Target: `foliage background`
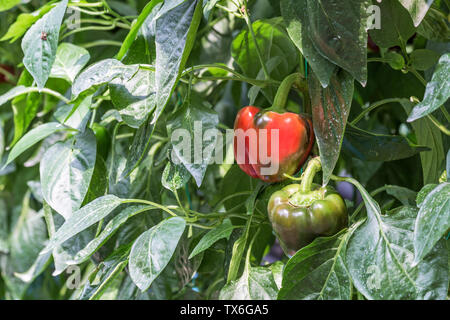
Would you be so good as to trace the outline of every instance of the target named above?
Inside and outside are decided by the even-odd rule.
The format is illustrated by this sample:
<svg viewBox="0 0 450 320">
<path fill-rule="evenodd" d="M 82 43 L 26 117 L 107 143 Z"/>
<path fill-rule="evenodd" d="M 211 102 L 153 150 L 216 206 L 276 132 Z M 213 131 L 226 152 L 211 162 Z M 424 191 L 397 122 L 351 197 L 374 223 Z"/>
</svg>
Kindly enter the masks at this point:
<svg viewBox="0 0 450 320">
<path fill-rule="evenodd" d="M 439 299 L 448 298 L 450 200 L 449 107 L 449 1 L 445 1 L 399 0 L 368 1 L 300 0 L 209 1 L 183 0 L 73 1 L 5 0 L 0 3 L 0 70 L 6 80 L 0 83 L 0 299 Z M 207 164 L 213 153 L 205 152 L 202 165 L 189 165 L 181 155 L 181 164 L 172 159 L 170 135 L 176 128 L 186 128 L 194 135 L 193 120 L 202 121 L 204 128 L 232 129 L 236 111 L 248 104 L 270 107 L 280 81 L 293 72 L 300 72 L 304 78 L 289 95 L 288 109 L 312 114 L 317 142 L 314 154 L 322 156 L 323 174 L 317 182 L 334 184 L 346 198 L 351 217 L 349 228 L 330 238 L 320 238 L 290 258 L 273 254 L 275 239 L 266 214 L 267 198 L 280 185 L 267 185 L 246 176 L 235 164 Z M 380 7 L 381 29 L 366 31 L 369 6 L 373 4 Z M 215 139 L 203 142 L 203 147 L 217 143 Z M 73 22 L 82 24 L 72 29 Z"/>
</svg>

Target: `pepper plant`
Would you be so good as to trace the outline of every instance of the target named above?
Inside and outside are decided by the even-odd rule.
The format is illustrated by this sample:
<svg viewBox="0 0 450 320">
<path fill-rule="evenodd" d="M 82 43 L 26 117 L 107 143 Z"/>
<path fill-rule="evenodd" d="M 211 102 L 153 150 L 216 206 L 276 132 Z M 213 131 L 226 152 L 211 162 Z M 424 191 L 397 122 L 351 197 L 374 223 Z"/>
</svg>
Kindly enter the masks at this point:
<svg viewBox="0 0 450 320">
<path fill-rule="evenodd" d="M 449 0 L 131 0 L 123 1 L 91 0 L 4 0 L 0 2 L 0 299 L 449 299 L 450 164 L 450 91 Z M 279 159 L 250 152 L 255 140 L 244 138 L 244 148 L 239 152 L 237 130 L 256 129 L 258 144 L 278 153 Z M 279 144 L 270 139 L 272 132 L 278 132 Z M 272 173 L 262 173 L 270 165 L 277 165 Z"/>
</svg>

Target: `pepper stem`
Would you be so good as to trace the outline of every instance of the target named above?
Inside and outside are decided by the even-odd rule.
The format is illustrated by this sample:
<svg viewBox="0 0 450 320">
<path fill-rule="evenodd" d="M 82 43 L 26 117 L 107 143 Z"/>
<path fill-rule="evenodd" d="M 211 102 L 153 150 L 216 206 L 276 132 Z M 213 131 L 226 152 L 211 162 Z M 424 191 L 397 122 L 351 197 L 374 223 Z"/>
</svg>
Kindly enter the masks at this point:
<svg viewBox="0 0 450 320">
<path fill-rule="evenodd" d="M 321 170 L 321 164 L 320 157 L 315 157 L 309 161 L 306 169 L 302 176 L 302 181 L 300 187 L 300 192 L 303 193 L 307 193 L 311 191 L 311 187 L 315 174 Z"/>
<path fill-rule="evenodd" d="M 289 93 L 292 87 L 296 82 L 300 83 L 303 77 L 301 73 L 293 73 L 285 78 L 280 85 L 276 94 L 272 107 L 267 110 L 278 112 L 281 113 L 285 111 L 285 107 Z"/>
</svg>

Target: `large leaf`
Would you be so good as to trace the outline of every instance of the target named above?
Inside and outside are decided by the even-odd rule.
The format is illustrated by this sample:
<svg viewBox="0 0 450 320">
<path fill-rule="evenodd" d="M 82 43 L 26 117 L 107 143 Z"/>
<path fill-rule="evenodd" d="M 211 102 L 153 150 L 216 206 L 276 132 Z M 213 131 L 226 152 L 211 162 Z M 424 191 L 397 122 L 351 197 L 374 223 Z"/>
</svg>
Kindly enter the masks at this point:
<svg viewBox="0 0 450 320">
<path fill-rule="evenodd" d="M 432 113 L 444 104 L 450 96 L 450 82 L 448 78 L 450 71 L 450 52 L 442 55 L 434 71 L 431 81 L 427 83 L 424 100 L 415 106 L 408 118 L 408 122 L 414 121 Z"/>
<path fill-rule="evenodd" d="M 185 229 L 186 223 L 184 219 L 180 217 L 173 217 L 162 222 L 145 232 L 135 241 L 131 250 L 129 266 L 130 275 L 134 283 L 143 291 L 147 290 L 153 282 L 166 267 L 173 255 L 180 239 Z"/>
<path fill-rule="evenodd" d="M 88 62 L 90 58 L 89 52 L 85 49 L 81 47 L 74 45 L 70 43 L 61 43 L 58 47 L 56 54 L 55 61 L 52 68 L 51 72 L 50 77 L 57 78 L 66 79 L 69 83 L 73 83 L 75 79 L 78 74 L 84 67 Z"/>
<path fill-rule="evenodd" d="M 235 227 L 231 224 L 230 220 L 226 219 L 221 225 L 210 231 L 202 237 L 198 243 L 189 255 L 189 259 L 190 259 L 211 247 L 215 243 L 219 240 L 224 238 L 228 239 L 232 232 Z"/>
<path fill-rule="evenodd" d="M 443 140 L 441 132 L 429 118 L 422 118 L 413 122 L 412 126 L 416 136 L 418 144 L 428 147 L 430 151 L 420 153 L 424 184 L 435 183 L 437 182 L 441 174 L 444 152 Z M 413 103 L 406 99 L 400 101 L 407 114 L 409 114 L 413 108 Z"/>
<path fill-rule="evenodd" d="M 118 77 L 125 81 L 131 78 L 138 71 L 138 66 L 126 66 L 119 61 L 114 59 L 104 59 L 90 66 L 78 75 L 73 84 L 72 91 L 72 98 L 75 99 L 80 95 L 86 96 L 93 93 L 101 86 L 110 82 L 114 79 Z"/>
<path fill-rule="evenodd" d="M 219 299 L 224 300 L 275 300 L 278 292 L 278 287 L 273 273 L 271 269 L 266 267 L 252 267 L 250 263 L 250 256 L 251 244 L 247 255 L 244 271 L 241 277 L 226 284 L 220 292 Z"/>
<path fill-rule="evenodd" d="M 351 280 L 347 269 L 345 265 L 345 253 L 348 238 L 350 234 L 347 230 L 334 236 L 325 238 L 319 238 L 309 245 L 303 248 L 290 258 L 284 269 L 283 274 L 282 286 L 277 299 L 298 299 L 331 300 L 350 300 L 352 295 Z"/>
<path fill-rule="evenodd" d="M 405 42 L 414 34 L 415 30 L 412 19 L 405 8 L 396 0 L 386 0 L 376 4 L 380 7 L 381 29 L 373 29 L 369 30 L 369 34 L 372 40 L 378 45 L 384 48 L 388 48 L 393 46 L 400 45 L 402 41 Z"/>
<path fill-rule="evenodd" d="M 77 135 L 66 142 L 61 142 L 56 144 L 47 150 L 42 159 L 40 165 L 40 172 L 43 196 L 46 201 L 49 205 L 66 219 L 79 209 L 87 193 L 94 170 L 96 158 L 96 141 L 94 133 L 90 130 L 86 130 L 85 133 Z"/>
<path fill-rule="evenodd" d="M 168 189 L 174 192 L 179 189 L 185 186 L 185 184 L 189 181 L 190 177 L 189 173 L 184 166 L 175 164 L 168 161 L 164 170 L 161 181 L 163 186 Z"/>
<path fill-rule="evenodd" d="M 217 138 L 217 133 L 216 128 L 219 122 L 219 118 L 216 112 L 201 105 L 188 105 L 187 103 L 168 119 L 167 127 L 168 133 L 172 138 L 171 142 L 173 147 L 173 151 L 182 164 L 191 174 L 199 187 L 202 184 L 203 178 L 210 160 L 213 154 Z"/>
<path fill-rule="evenodd" d="M 311 74 L 309 78 L 310 91 L 312 106 L 312 114 L 314 131 L 317 141 L 320 153 L 323 171 L 323 183 L 327 184 L 333 171 L 339 156 L 352 100 L 354 87 L 354 80 L 351 75 L 342 69 L 333 75 L 327 88 L 323 88 L 314 74 Z"/>
<path fill-rule="evenodd" d="M 448 283 L 447 251 L 443 242 L 439 243 L 421 263 L 413 267 L 414 251 L 413 245 L 414 223 L 418 210 L 413 207 L 401 207 L 386 215 L 382 215 L 379 205 L 375 201 L 359 183 L 353 181 L 360 191 L 366 206 L 367 218 L 365 222 L 357 228 L 350 238 L 347 246 L 346 263 L 354 285 L 367 299 L 446 299 Z"/>
<path fill-rule="evenodd" d="M 47 245 L 41 254 L 52 251 L 55 248 L 74 236 L 88 228 L 105 217 L 109 214 L 122 203 L 122 200 L 112 195 L 106 195 L 95 200 L 72 214 L 57 231 L 52 237 Z"/>
<path fill-rule="evenodd" d="M 298 64 L 299 59 L 298 54 L 296 49 L 285 32 L 280 19 L 273 19 L 269 20 L 264 20 L 253 22 L 252 27 L 255 34 L 258 47 L 261 51 L 263 60 L 266 64 L 269 60 L 277 57 L 281 59 L 279 64 L 270 74 L 273 78 L 281 81 L 288 75 L 289 75 Z M 259 61 L 256 47 L 252 37 L 248 30 L 243 30 L 234 40 L 232 44 L 232 55 L 234 59 L 246 75 L 256 79 L 262 67 Z"/>
<path fill-rule="evenodd" d="M 310 33 L 310 37 L 315 47 L 322 55 L 347 71 L 365 87 L 367 80 L 367 33 L 366 29 L 367 23 L 367 9 L 370 4 L 369 0 L 349 0 L 345 1 L 339 0 L 307 0 L 307 6 L 308 16 L 310 25 L 309 29 Z"/>
<path fill-rule="evenodd" d="M 402 136 L 387 135 L 371 133 L 350 125 L 346 129 L 343 145 L 344 150 L 351 155 L 364 161 L 392 161 L 410 157 L 422 151 L 431 151 L 427 147 L 419 146 L 415 146 Z"/>
<path fill-rule="evenodd" d="M 156 21 L 156 73 L 155 78 L 157 91 L 156 100 L 156 109 L 153 116 L 152 125 L 157 121 L 164 109 L 174 89 L 176 83 L 186 63 L 188 57 L 193 46 L 197 30 L 202 17 L 202 0 L 187 0 L 182 3 L 165 2 L 161 9 Z"/>
<path fill-rule="evenodd" d="M 130 249 L 130 246 L 124 246 L 117 249 L 97 266 L 96 270 L 91 274 L 80 295 L 79 300 L 98 300 L 102 298 L 105 299 L 110 300 L 114 299 L 117 294 L 118 288 L 114 291 L 117 293 L 112 296 L 107 295 L 108 288 L 116 284 L 116 286 L 120 286 L 120 277 L 121 273 L 128 263 L 128 257 Z"/>
<path fill-rule="evenodd" d="M 307 0 L 281 0 L 281 12 L 287 26 L 287 30 L 290 37 L 306 59 L 321 83 L 324 87 L 328 86 L 331 77 L 335 69 L 335 65 L 319 53 L 311 39 L 311 35 L 309 17 L 307 7 Z"/>
<path fill-rule="evenodd" d="M 450 30 L 448 21 L 446 15 L 436 9 L 432 7 L 428 12 L 417 29 L 418 33 L 427 39 L 442 42 L 446 42 L 450 37 Z"/>
<path fill-rule="evenodd" d="M 133 75 L 130 79 L 116 78 L 112 80 L 109 84 L 112 102 L 120 111 L 123 120 L 130 126 L 136 128 L 140 127 L 146 120 L 155 107 L 156 103 L 155 72 L 144 69 L 139 69 L 137 73 Z"/>
<path fill-rule="evenodd" d="M 435 0 L 399 0 L 402 5 L 408 10 L 413 20 L 415 26 L 417 27 L 421 22 L 434 1 Z"/>
<path fill-rule="evenodd" d="M 415 254 L 414 259 L 414 263 L 420 262 L 433 248 L 440 239 L 449 232 L 450 224 L 450 183 L 444 183 L 439 185 L 428 194 L 420 205 L 420 209 L 415 223 L 414 234 L 414 250 Z"/>
<path fill-rule="evenodd" d="M 156 10 L 155 7 L 159 9 L 159 4 L 164 0 L 154 0 L 147 3 L 147 4 L 139 15 L 137 19 L 136 23 L 134 23 L 130 31 L 124 41 L 117 56 L 117 59 L 122 60 L 135 43 L 139 40 L 136 38 L 142 27 L 145 27 L 145 23 L 152 22 L 153 18 L 148 20 L 149 15 L 153 14 Z"/>
<path fill-rule="evenodd" d="M 9 154 L 8 159 L 5 165 L 7 165 L 13 161 L 24 152 L 37 143 L 42 140 L 54 133 L 60 131 L 67 130 L 66 127 L 56 122 L 50 122 L 41 125 L 31 130 L 21 138 L 13 148 Z"/>
<path fill-rule="evenodd" d="M 23 62 L 28 71 L 31 73 L 39 88 L 43 88 L 48 80 L 55 59 L 58 43 L 61 24 L 65 13 L 68 2 L 68 0 L 64 0 L 38 20 L 26 33 L 22 41 L 22 49 L 24 53 L 24 57 Z"/>
<path fill-rule="evenodd" d="M 132 217 L 142 212 L 153 209 L 155 208 L 147 205 L 128 205 L 130 206 L 121 205 L 115 209 L 115 212 L 118 212 L 105 226 L 98 236 L 93 239 L 81 250 L 77 253 L 71 263 L 76 264 L 81 264 L 92 256 L 107 240 L 113 236 L 118 229 Z"/>
</svg>

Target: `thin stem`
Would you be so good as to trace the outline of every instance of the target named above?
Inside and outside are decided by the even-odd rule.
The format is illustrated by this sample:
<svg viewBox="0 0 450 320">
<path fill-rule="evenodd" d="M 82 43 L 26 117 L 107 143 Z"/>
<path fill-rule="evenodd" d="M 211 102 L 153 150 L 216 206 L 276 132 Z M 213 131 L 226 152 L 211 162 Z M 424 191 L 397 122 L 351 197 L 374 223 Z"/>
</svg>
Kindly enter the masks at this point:
<svg viewBox="0 0 450 320">
<path fill-rule="evenodd" d="M 87 49 L 88 48 L 99 46 L 116 46 L 120 47 L 122 44 L 121 42 L 109 40 L 99 40 L 91 42 L 78 45 L 80 46 Z"/>
<path fill-rule="evenodd" d="M 101 31 L 105 31 L 112 30 L 116 28 L 116 26 L 115 24 L 111 24 L 113 25 L 103 27 L 99 26 L 91 26 L 79 28 L 66 33 L 61 37 L 61 41 L 62 40 L 70 36 L 71 35 L 81 32 L 95 30 Z"/>
<path fill-rule="evenodd" d="M 448 129 L 436 119 L 433 115 L 429 114 L 426 116 L 432 121 L 434 125 L 438 128 L 445 134 L 449 136 L 450 136 L 450 130 Z"/>
<path fill-rule="evenodd" d="M 214 206 L 213 211 L 215 211 L 226 201 L 238 196 L 249 195 L 253 193 L 250 191 L 243 191 L 245 192 L 241 192 L 235 193 L 225 197 L 222 199 Z"/>
<path fill-rule="evenodd" d="M 171 210 L 164 206 L 157 203 L 145 200 L 139 199 L 127 199 L 122 201 L 123 204 L 130 203 L 140 203 L 149 205 L 158 208 L 175 217 L 179 216 Z"/>
<path fill-rule="evenodd" d="M 441 106 L 440 109 L 444 115 L 447 121 L 450 122 L 450 115 L 449 113 L 444 106 Z"/>
<path fill-rule="evenodd" d="M 69 2 L 68 5 L 68 7 L 102 7 L 103 5 L 103 3 L 101 2 L 94 2 L 90 3 L 82 2 Z"/>
<path fill-rule="evenodd" d="M 244 19 L 249 29 L 250 33 L 251 36 L 254 42 L 257 54 L 261 64 L 265 77 L 265 79 L 270 79 L 270 75 L 266 66 L 260 49 L 256 39 L 256 36 L 253 29 L 248 12 L 247 5 L 247 1 L 245 1 L 244 10 L 243 15 L 244 13 Z"/>
<path fill-rule="evenodd" d="M 425 79 L 420 75 L 416 69 L 412 68 L 408 68 L 407 70 L 411 72 L 426 88 L 427 84 L 427 83 Z"/>
<path fill-rule="evenodd" d="M 374 103 L 367 108 L 362 111 L 355 119 L 351 121 L 351 124 L 354 125 L 360 121 L 364 116 L 373 110 L 385 104 L 397 102 L 399 103 L 403 100 L 400 98 L 390 98 L 382 100 Z"/>
</svg>

